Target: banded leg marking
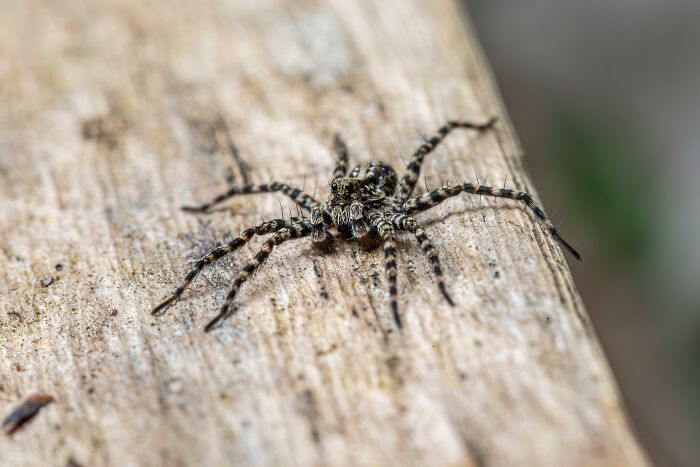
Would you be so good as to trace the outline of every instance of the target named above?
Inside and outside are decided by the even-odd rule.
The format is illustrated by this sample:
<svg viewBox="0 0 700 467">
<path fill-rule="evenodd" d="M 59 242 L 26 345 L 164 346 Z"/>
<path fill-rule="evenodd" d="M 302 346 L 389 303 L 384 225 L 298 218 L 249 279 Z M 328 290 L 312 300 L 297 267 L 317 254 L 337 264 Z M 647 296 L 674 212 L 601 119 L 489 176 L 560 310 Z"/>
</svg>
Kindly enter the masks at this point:
<svg viewBox="0 0 700 467">
<path fill-rule="evenodd" d="M 301 190 L 283 183 L 273 182 L 268 184 L 258 184 L 246 185 L 242 187 L 232 187 L 227 191 L 219 195 L 209 202 L 203 204 L 198 206 L 183 206 L 182 210 L 186 212 L 199 213 L 206 213 L 214 206 L 230 198 L 240 195 L 263 193 L 280 192 L 284 194 L 305 210 L 309 211 L 314 207 L 319 205 L 319 202 L 312 197 Z"/>
<path fill-rule="evenodd" d="M 217 248 L 198 260 L 193 269 L 189 271 L 181 285 L 177 288 L 173 294 L 164 301 L 151 310 L 151 315 L 162 315 L 171 306 L 178 302 L 185 290 L 203 269 L 226 256 L 238 250 L 247 243 L 256 235 L 263 235 L 275 232 L 283 228 L 288 228 L 294 223 L 301 221 L 303 219 L 294 217 L 289 219 L 275 219 L 244 230 L 239 236 L 228 243 Z"/>
<path fill-rule="evenodd" d="M 332 179 L 334 180 L 345 176 L 347 172 L 349 160 L 349 152 L 347 146 L 345 142 L 339 134 L 336 134 L 334 137 L 333 147 L 335 152 L 337 156 L 337 164 L 334 170 Z"/>
<path fill-rule="evenodd" d="M 311 211 L 311 223 L 313 227 L 312 240 L 316 243 L 325 243 L 333 240 L 333 235 L 329 232 L 328 227 L 333 225 L 332 218 L 327 214 L 322 206 L 315 206 Z"/>
<path fill-rule="evenodd" d="M 350 212 L 351 226 L 353 238 L 362 239 L 368 234 L 369 230 L 368 226 L 364 219 L 364 208 L 362 204 L 358 202 L 355 202 L 350 205 Z"/>
<path fill-rule="evenodd" d="M 469 194 L 490 196 L 509 199 L 521 202 L 527 206 L 538 220 L 558 243 L 578 260 L 582 260 L 581 256 L 569 243 L 565 241 L 561 235 L 551 222 L 546 216 L 541 208 L 535 204 L 531 196 L 525 192 L 509 189 L 491 187 L 477 184 L 465 183 L 465 184 L 441 188 L 421 195 L 407 201 L 403 205 L 403 212 L 408 215 L 427 210 L 439 204 L 448 198 L 456 196 L 464 192 Z"/>
<path fill-rule="evenodd" d="M 235 280 L 231 289 L 219 314 L 205 326 L 205 332 L 209 332 L 219 323 L 228 317 L 232 312 L 232 305 L 238 292 L 243 284 L 258 270 L 267 259 L 271 253 L 273 249 L 286 241 L 306 237 L 312 233 L 313 227 L 309 221 L 301 221 L 293 224 L 278 231 L 270 238 L 264 242 L 260 250 L 251 261 L 243 269 Z"/>
<path fill-rule="evenodd" d="M 371 223 L 377 230 L 383 241 L 383 246 L 385 258 L 385 273 L 387 281 L 388 291 L 388 296 L 391 310 L 396 326 L 400 329 L 402 326 L 402 321 L 398 311 L 397 271 L 395 230 L 389 221 L 387 221 L 381 213 L 375 211 L 370 217 Z"/>
<path fill-rule="evenodd" d="M 448 303 L 452 306 L 456 305 L 447 292 L 443 277 L 443 274 L 437 251 L 423 228 L 415 218 L 399 213 L 395 213 L 389 218 L 396 229 L 405 230 L 413 233 L 422 251 L 430 263 L 438 288 Z"/>
<path fill-rule="evenodd" d="M 476 123 L 464 121 L 449 121 L 439 129 L 435 135 L 430 138 L 415 150 L 407 167 L 406 172 L 401 181 L 399 188 L 398 198 L 400 202 L 404 202 L 412 193 L 419 177 L 422 164 L 426 155 L 430 154 L 445 138 L 453 129 L 462 128 L 483 131 L 491 128 L 495 123 L 498 120 L 494 117 L 483 123 Z"/>
</svg>

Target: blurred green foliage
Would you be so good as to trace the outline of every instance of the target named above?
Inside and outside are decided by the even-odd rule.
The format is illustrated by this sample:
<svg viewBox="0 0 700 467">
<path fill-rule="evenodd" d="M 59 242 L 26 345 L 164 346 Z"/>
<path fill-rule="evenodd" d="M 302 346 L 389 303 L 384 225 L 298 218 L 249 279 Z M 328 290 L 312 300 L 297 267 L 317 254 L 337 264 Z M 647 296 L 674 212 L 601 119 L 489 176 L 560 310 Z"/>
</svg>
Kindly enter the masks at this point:
<svg viewBox="0 0 700 467">
<path fill-rule="evenodd" d="M 588 118 L 579 114 L 561 111 L 554 114 L 549 126 L 552 130 L 549 139 L 551 146 L 546 152 L 552 155 L 553 168 L 563 180 L 562 194 L 567 197 L 566 204 L 577 210 L 578 221 L 583 223 L 589 235 L 598 236 L 591 243 L 600 254 L 610 259 L 612 263 L 630 272 L 645 268 L 653 259 L 654 242 L 658 237 L 656 212 L 660 208 L 658 194 L 660 190 L 655 185 L 650 159 L 644 156 L 644 150 L 640 148 L 638 136 L 620 130 L 619 125 L 605 124 L 598 118 Z"/>
</svg>

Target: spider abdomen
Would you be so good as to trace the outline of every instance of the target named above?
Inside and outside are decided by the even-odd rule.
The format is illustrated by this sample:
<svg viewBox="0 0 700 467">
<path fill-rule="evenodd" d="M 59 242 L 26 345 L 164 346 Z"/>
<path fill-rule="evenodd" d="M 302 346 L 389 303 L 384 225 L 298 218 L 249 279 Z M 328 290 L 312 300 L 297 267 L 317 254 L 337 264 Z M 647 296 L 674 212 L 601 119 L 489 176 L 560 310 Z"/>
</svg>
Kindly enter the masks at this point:
<svg viewBox="0 0 700 467">
<path fill-rule="evenodd" d="M 395 170 L 387 163 L 379 161 L 371 161 L 366 164 L 357 166 L 351 171 L 350 176 L 361 179 L 368 183 L 370 183 L 376 187 L 386 195 L 390 196 L 394 194 L 398 183 L 398 179 Z"/>
</svg>

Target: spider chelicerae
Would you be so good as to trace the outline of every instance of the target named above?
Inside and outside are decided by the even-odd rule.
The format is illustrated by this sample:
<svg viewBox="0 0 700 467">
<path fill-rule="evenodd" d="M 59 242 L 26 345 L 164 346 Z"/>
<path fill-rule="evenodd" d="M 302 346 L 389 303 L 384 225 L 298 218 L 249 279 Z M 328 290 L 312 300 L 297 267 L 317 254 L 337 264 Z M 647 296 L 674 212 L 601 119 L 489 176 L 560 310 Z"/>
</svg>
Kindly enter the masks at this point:
<svg viewBox="0 0 700 467">
<path fill-rule="evenodd" d="M 244 230 L 238 237 L 214 250 L 200 259 L 172 295 L 152 310 L 152 315 L 161 315 L 181 298 L 184 291 L 205 267 L 238 250 L 255 236 L 272 234 L 262 245 L 260 250 L 238 275 L 218 315 L 206 325 L 205 331 L 209 331 L 233 313 L 233 302 L 240 288 L 265 261 L 275 247 L 287 241 L 307 237 L 320 244 L 331 242 L 335 238 L 329 229 L 333 228 L 347 239 L 362 241 L 377 239 L 383 243 L 390 307 L 397 327 L 401 327 L 401 317 L 398 311 L 397 290 L 396 233 L 403 230 L 412 233 L 430 264 L 439 290 L 450 305 L 455 305 L 446 289 L 438 255 L 424 229 L 413 215 L 436 206 L 448 198 L 464 193 L 504 198 L 519 201 L 526 205 L 554 239 L 577 259 L 582 257 L 562 237 L 528 193 L 504 188 L 498 188 L 471 183 L 465 183 L 443 187 L 411 198 L 425 157 L 432 152 L 453 129 L 463 128 L 482 132 L 492 128 L 497 119 L 493 118 L 483 124 L 464 121 L 449 121 L 415 150 L 400 181 L 392 167 L 385 163 L 376 161 L 356 166 L 348 173 L 349 152 L 340 135 L 335 135 L 334 144 L 337 162 L 330 185 L 331 192 L 327 199 L 321 203 L 300 189 L 278 182 L 233 187 L 210 202 L 196 207 L 182 207 L 186 212 L 206 213 L 214 206 L 234 196 L 261 193 L 280 192 L 292 199 L 303 211 L 310 213 L 310 217 L 294 217 L 270 220 Z"/>
</svg>

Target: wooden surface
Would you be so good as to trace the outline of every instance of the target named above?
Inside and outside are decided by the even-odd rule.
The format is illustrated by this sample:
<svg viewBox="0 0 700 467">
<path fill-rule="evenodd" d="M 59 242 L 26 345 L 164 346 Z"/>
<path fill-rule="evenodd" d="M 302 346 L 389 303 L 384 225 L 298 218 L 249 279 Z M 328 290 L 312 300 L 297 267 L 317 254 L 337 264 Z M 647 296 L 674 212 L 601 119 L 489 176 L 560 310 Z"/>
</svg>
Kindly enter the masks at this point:
<svg viewBox="0 0 700 467">
<path fill-rule="evenodd" d="M 274 195 L 240 198 L 209 216 L 187 215 L 178 206 L 208 199 L 233 183 L 277 180 L 297 184 L 324 197 L 333 164 L 331 134 L 340 130 L 357 160 L 382 159 L 400 167 L 420 141 L 448 118 L 480 119 L 500 115 L 495 133 L 456 132 L 425 164 L 426 183 L 432 188 L 454 180 L 473 180 L 474 172 L 495 183 L 531 191 L 520 151 L 469 27 L 451 0 L 300 1 L 264 0 L 187 2 L 119 0 L 94 2 L 26 0 L 0 3 L 0 410 L 2 417 L 35 391 L 49 393 L 57 400 L 12 437 L 0 436 L 0 465 L 479 465 L 642 465 L 646 462 L 629 429 L 615 386 L 561 252 L 529 214 L 516 205 L 463 196 L 420 216 L 440 251 L 455 309 L 445 304 L 412 237 L 401 238 L 399 289 L 405 329 L 395 333 L 386 302 L 381 253 L 343 242 L 331 253 L 318 252 L 307 239 L 281 246 L 239 296 L 239 313 L 210 335 L 201 328 L 218 311 L 234 275 L 260 244 L 260 240 L 205 273 L 164 318 L 151 317 L 148 310 L 173 290 L 196 259 L 243 228 L 291 209 L 288 201 Z"/>
</svg>

